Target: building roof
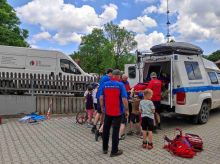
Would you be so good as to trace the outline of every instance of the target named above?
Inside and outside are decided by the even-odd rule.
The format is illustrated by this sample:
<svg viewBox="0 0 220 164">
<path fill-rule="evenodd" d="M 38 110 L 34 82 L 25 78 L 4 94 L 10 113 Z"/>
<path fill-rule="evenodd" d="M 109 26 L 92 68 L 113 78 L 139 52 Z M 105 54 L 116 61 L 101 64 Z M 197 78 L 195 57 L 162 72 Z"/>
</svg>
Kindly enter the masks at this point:
<svg viewBox="0 0 220 164">
<path fill-rule="evenodd" d="M 219 64 L 220 64 L 220 60 L 219 60 L 214 63 Z"/>
</svg>

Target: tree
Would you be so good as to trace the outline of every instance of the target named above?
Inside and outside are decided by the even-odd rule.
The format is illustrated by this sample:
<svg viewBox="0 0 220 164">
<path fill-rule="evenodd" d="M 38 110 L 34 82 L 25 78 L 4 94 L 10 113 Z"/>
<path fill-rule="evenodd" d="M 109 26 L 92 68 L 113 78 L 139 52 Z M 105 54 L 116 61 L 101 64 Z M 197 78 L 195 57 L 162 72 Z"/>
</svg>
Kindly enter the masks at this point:
<svg viewBox="0 0 220 164">
<path fill-rule="evenodd" d="M 207 59 L 213 61 L 214 62 L 220 60 L 220 50 L 218 50 L 212 53 L 212 54 L 207 57 Z"/>
<path fill-rule="evenodd" d="M 72 55 L 71 55 L 74 60 L 79 59 L 80 61 L 81 66 L 85 71 L 90 72 L 95 72 L 99 74 L 103 73 L 103 69 L 104 70 L 108 67 L 112 67 L 114 63 L 112 60 L 112 47 L 109 41 L 105 38 L 103 30 L 99 29 L 93 29 L 92 33 L 82 37 L 82 40 L 79 48 L 79 52 L 76 52 Z"/>
<path fill-rule="evenodd" d="M 100 29 L 93 29 L 92 33 L 82 37 L 81 43 L 79 47 L 79 51 L 71 55 L 74 60 L 78 60 L 80 62 L 80 66 L 86 71 L 101 74 L 108 68 L 117 68 L 124 71 L 124 64 L 129 64 L 135 62 L 135 56 L 129 53 L 137 46 L 137 42 L 134 39 L 134 34 L 125 30 L 124 28 L 120 28 L 119 26 L 112 23 L 109 23 L 104 26 L 104 30 Z"/>
<path fill-rule="evenodd" d="M 111 43 L 113 46 L 115 63 L 116 64 L 115 67 L 117 68 L 121 68 L 119 67 L 120 59 L 121 58 L 123 58 L 123 55 L 128 55 L 133 49 L 137 47 L 137 43 L 134 39 L 135 36 L 134 33 L 128 31 L 124 28 L 121 28 L 117 25 L 115 25 L 111 22 L 106 24 L 105 23 L 104 28 L 105 32 L 108 39 Z"/>
<path fill-rule="evenodd" d="M 3 45 L 18 46 L 25 47 L 29 46 L 27 42 L 25 40 L 28 36 L 28 31 L 24 29 L 20 29 L 19 27 L 20 23 L 19 19 L 16 15 L 15 10 L 8 4 L 6 0 L 0 0 L 0 44 Z"/>
</svg>

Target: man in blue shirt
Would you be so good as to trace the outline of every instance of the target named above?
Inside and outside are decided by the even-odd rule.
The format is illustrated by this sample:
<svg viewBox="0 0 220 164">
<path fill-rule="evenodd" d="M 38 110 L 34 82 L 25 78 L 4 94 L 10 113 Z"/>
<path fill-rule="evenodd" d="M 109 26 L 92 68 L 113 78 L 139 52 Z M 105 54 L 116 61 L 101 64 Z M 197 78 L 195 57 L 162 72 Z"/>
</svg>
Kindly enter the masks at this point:
<svg viewBox="0 0 220 164">
<path fill-rule="evenodd" d="M 121 71 L 116 69 L 112 73 L 113 76 L 111 77 L 110 81 L 105 82 L 100 89 L 100 104 L 101 108 L 104 113 L 105 117 L 104 119 L 103 136 L 103 153 L 106 154 L 108 153 L 108 147 L 109 137 L 111 126 L 113 126 L 112 141 L 112 148 L 110 156 L 111 157 L 117 156 L 122 154 L 123 152 L 124 151 L 118 149 L 119 139 L 119 132 L 121 121 L 122 115 L 125 114 L 125 110 L 127 112 L 128 111 L 128 107 L 127 94 L 125 87 L 120 81 Z"/>
<path fill-rule="evenodd" d="M 102 112 L 100 106 L 99 100 L 100 94 L 100 89 L 105 82 L 109 81 L 112 75 L 112 71 L 114 71 L 110 68 L 106 70 L 106 74 L 101 77 L 98 90 L 96 95 L 97 101 L 98 99 L 97 104 L 97 113 L 95 117 L 93 128 L 91 129 L 92 133 L 95 133 L 96 131 L 96 140 L 98 140 L 97 138 L 99 135 L 99 131 L 97 131 L 97 126 L 96 128 L 97 123 L 99 120 L 102 114 Z"/>
</svg>

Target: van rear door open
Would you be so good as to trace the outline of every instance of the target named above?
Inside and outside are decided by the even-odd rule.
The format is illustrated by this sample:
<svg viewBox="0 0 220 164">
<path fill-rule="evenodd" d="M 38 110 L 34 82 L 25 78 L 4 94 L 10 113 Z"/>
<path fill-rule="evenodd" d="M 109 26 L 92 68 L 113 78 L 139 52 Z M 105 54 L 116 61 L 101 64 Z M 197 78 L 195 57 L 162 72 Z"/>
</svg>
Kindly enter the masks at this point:
<svg viewBox="0 0 220 164">
<path fill-rule="evenodd" d="M 140 77 L 141 77 L 139 69 L 137 68 L 136 64 L 126 64 L 125 67 L 125 74 L 128 75 L 128 80 L 131 87 L 133 87 L 139 82 L 143 82 L 142 81 L 142 80 L 140 81 Z"/>
</svg>

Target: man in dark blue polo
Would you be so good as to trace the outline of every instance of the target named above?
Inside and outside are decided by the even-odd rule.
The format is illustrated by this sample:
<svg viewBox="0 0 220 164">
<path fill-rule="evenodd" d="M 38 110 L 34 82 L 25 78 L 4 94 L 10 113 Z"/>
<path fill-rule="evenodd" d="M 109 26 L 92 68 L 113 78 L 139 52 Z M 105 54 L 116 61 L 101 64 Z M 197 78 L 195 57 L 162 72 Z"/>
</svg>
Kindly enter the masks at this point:
<svg viewBox="0 0 220 164">
<path fill-rule="evenodd" d="M 106 154 L 108 153 L 108 148 L 110 129 L 112 125 L 113 127 L 112 140 L 112 148 L 110 156 L 111 157 L 117 156 L 122 154 L 123 152 L 124 151 L 118 149 L 119 139 L 119 132 L 121 121 L 122 115 L 125 114 L 125 111 L 128 112 L 128 108 L 127 93 L 123 83 L 119 82 L 121 74 L 120 70 L 115 69 L 112 73 L 112 76 L 110 80 L 110 81 L 105 82 L 101 88 L 100 93 L 100 102 L 101 108 L 105 116 L 104 120 L 103 137 L 103 153 Z"/>
</svg>

